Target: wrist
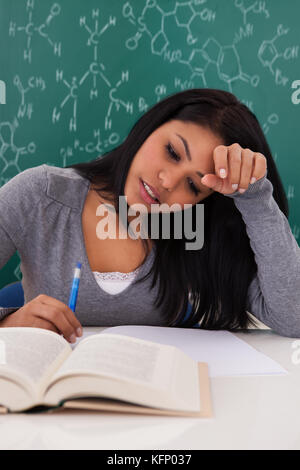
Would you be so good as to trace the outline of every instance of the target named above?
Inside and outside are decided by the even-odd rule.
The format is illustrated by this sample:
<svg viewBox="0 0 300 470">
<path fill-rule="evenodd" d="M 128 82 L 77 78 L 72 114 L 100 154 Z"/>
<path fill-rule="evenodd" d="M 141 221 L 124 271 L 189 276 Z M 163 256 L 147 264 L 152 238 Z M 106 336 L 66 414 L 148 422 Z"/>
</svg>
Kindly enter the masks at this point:
<svg viewBox="0 0 300 470">
<path fill-rule="evenodd" d="M 229 194 L 224 195 L 235 199 L 242 199 L 242 200 L 255 198 L 258 194 L 260 198 L 260 196 L 261 192 L 265 190 L 266 186 L 272 186 L 270 181 L 267 178 L 267 173 L 266 171 L 265 175 L 254 183 L 248 186 L 247 190 L 243 193 L 240 193 L 239 190 L 235 191 L 236 192 Z"/>
<path fill-rule="evenodd" d="M 13 314 L 18 310 L 15 309 L 14 311 L 8 314 L 0 320 L 0 327 L 6 327 L 15 326 L 11 323 L 13 323 L 13 317 L 12 319 Z"/>
</svg>

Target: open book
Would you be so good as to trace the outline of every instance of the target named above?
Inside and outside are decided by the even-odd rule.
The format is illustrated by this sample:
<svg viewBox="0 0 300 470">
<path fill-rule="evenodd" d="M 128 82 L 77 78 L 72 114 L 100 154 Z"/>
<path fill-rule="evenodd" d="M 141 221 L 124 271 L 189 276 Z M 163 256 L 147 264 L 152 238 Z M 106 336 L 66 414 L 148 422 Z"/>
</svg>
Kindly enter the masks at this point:
<svg viewBox="0 0 300 470">
<path fill-rule="evenodd" d="M 212 412 L 210 397 L 208 367 L 206 363 L 199 363 L 174 346 L 166 345 L 122 335 L 115 335 L 104 332 L 83 338 L 74 349 L 64 338 L 56 333 L 43 329 L 26 327 L 0 328 L 0 403 L 3 411 L 19 412 L 38 407 L 58 407 L 103 410 L 149 414 L 157 414 L 210 417 Z"/>
</svg>

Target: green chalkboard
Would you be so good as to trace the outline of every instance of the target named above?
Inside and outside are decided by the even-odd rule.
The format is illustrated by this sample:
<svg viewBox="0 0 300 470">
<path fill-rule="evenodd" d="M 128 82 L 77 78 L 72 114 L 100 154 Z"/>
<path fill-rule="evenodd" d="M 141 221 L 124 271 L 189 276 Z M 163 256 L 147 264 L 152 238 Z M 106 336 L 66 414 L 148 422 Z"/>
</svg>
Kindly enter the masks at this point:
<svg viewBox="0 0 300 470">
<path fill-rule="evenodd" d="M 300 100 L 292 100 L 293 82 L 300 80 L 299 33 L 300 4 L 294 0 L 257 1 L 253 0 L 126 0 L 0 0 L 0 78 L 5 84 L 5 104 L 0 104 L 0 187 L 18 173 L 30 167 L 45 163 L 62 167 L 73 163 L 92 159 L 121 143 L 136 120 L 151 106 L 168 95 L 190 88 L 200 87 L 219 88 L 232 92 L 256 114 L 266 135 L 283 181 L 290 205 L 290 227 L 298 243 L 300 239 L 300 195 L 298 181 L 300 174 L 299 144 Z M 0 272 L 0 287 L 21 277 L 17 253 Z"/>
</svg>

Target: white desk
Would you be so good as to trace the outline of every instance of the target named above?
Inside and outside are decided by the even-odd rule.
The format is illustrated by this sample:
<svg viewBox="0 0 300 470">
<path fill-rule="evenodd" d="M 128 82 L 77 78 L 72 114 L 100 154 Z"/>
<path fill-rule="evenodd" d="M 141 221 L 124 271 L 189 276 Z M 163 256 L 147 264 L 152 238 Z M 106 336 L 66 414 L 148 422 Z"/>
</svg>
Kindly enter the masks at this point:
<svg viewBox="0 0 300 470">
<path fill-rule="evenodd" d="M 214 417 L 210 419 L 146 416 L 68 410 L 37 414 L 13 414 L 0 416 L 0 449 L 78 449 L 137 450 L 202 449 L 300 449 L 300 366 L 292 363 L 292 343 L 296 339 L 281 337 L 268 330 L 251 330 L 248 334 L 241 332 L 236 335 L 258 350 L 274 359 L 290 372 L 286 376 L 225 377 L 212 378 L 211 382 Z M 101 331 L 103 328 L 92 329 Z"/>
</svg>

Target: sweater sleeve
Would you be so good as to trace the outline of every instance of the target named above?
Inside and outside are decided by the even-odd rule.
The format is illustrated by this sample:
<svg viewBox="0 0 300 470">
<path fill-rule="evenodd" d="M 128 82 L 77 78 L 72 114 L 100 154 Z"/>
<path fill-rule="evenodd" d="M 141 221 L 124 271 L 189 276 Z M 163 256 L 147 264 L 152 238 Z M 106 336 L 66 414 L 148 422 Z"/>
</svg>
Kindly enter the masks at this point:
<svg viewBox="0 0 300 470">
<path fill-rule="evenodd" d="M 29 223 L 29 217 L 42 196 L 42 191 L 45 186 L 45 181 L 44 177 L 45 173 L 44 164 L 36 167 L 27 169 L 15 176 L 0 188 L 0 271 L 15 252 L 22 249 Z M 17 310 L 17 308 L 4 308 L 0 306 L 0 320 L 10 313 Z"/>
<path fill-rule="evenodd" d="M 247 310 L 266 325 L 281 335 L 291 337 L 300 337 L 300 249 L 291 231 L 288 220 L 279 208 L 273 196 L 273 185 L 267 178 L 267 173 L 262 178 L 253 184 L 242 194 L 237 191 L 225 197 L 232 197 L 235 204 L 242 216 L 254 255 L 257 266 L 257 273 L 249 286 L 247 298 Z"/>
<path fill-rule="evenodd" d="M 15 252 L 16 251 L 16 247 L 13 241 L 4 229 L 2 224 L 1 213 L 0 216 L 0 241 L 1 239 L 0 248 L 0 267 L 1 269 Z M 0 306 L 0 320 L 2 319 L 9 314 L 12 313 L 18 309 L 16 308 L 5 308 Z"/>
</svg>

